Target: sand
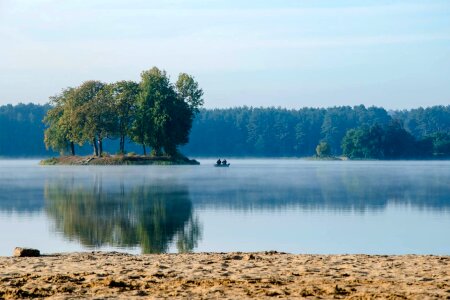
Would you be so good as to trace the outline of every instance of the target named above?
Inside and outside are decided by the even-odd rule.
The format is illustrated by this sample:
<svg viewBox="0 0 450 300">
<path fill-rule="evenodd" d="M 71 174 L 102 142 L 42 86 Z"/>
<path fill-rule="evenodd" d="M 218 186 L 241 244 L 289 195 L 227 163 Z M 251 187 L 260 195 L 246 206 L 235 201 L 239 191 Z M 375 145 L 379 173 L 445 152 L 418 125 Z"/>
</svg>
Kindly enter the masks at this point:
<svg viewBox="0 0 450 300">
<path fill-rule="evenodd" d="M 294 299 L 450 299 L 450 256 L 425 256 L 415 255 L 393 256 L 351 255 L 295 255 L 272 252 L 256 253 L 218 253 L 134 255 L 115 253 L 88 252 L 84 253 L 58 254 L 32 258 L 0 257 L 0 298 L 52 297 L 54 299 L 103 298 L 185 299 L 274 299 L 279 298 Z"/>
</svg>

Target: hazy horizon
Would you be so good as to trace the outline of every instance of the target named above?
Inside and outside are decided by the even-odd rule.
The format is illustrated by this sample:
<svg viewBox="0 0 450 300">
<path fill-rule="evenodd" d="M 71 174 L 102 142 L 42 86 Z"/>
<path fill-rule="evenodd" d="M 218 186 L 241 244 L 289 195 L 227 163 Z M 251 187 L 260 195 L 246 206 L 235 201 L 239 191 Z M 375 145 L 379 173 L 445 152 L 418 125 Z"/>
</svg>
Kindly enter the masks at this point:
<svg viewBox="0 0 450 300">
<path fill-rule="evenodd" d="M 339 1 L 296 1 L 244 3 L 234 0 L 225 2 L 213 0 L 174 0 L 165 2 L 136 0 L 126 2 L 95 0 L 89 2 L 44 0 L 0 0 L 0 56 L 0 105 L 32 102 L 42 104 L 65 87 L 78 85 L 83 81 L 93 79 L 109 82 L 121 80 L 139 80 L 140 71 L 156 66 L 167 71 L 173 80 L 181 71 L 194 75 L 205 92 L 205 108 L 225 108 L 243 106 L 297 108 L 365 105 L 383 107 L 389 110 L 406 109 L 450 104 L 450 2 L 441 0 L 433 1 Z"/>
</svg>

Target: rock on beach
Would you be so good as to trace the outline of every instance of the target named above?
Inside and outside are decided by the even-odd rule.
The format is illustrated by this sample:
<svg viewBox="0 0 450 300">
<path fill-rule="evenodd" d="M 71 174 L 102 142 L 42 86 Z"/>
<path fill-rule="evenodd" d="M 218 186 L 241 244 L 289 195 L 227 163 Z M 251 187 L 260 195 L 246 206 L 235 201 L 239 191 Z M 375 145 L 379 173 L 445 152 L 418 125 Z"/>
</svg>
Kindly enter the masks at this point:
<svg viewBox="0 0 450 300">
<path fill-rule="evenodd" d="M 40 251 L 36 249 L 28 248 L 16 247 L 13 252 L 13 256 L 18 257 L 36 257 L 40 256 Z"/>
</svg>

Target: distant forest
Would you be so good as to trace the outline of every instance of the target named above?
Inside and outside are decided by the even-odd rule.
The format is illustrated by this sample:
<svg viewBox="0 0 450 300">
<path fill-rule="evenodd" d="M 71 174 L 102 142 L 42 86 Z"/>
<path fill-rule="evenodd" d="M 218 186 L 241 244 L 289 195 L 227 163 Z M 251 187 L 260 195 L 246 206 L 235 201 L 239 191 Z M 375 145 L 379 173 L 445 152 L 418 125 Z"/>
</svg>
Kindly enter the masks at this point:
<svg viewBox="0 0 450 300">
<path fill-rule="evenodd" d="M 189 143 L 181 148 L 182 153 L 190 156 L 221 157 L 241 156 L 254 157 L 299 157 L 315 155 L 318 144 L 326 144 L 329 155 L 345 155 L 351 158 L 427 158 L 431 157 L 450 158 L 450 106 L 438 106 L 397 111 L 390 111 L 377 107 L 366 107 L 361 105 L 353 107 L 348 106 L 325 108 L 303 108 L 298 110 L 278 108 L 259 108 L 245 107 L 225 109 L 202 109 L 194 120 Z M 19 104 L 0 106 L 0 157 L 36 157 L 56 155 L 56 153 L 46 150 L 44 143 L 44 134 L 45 126 L 42 121 L 51 105 Z M 105 141 L 104 150 L 112 154 L 119 150 L 119 140 Z M 127 151 L 141 153 L 143 148 L 127 140 Z M 92 154 L 92 147 L 86 146 L 77 150 L 78 154 Z"/>
</svg>

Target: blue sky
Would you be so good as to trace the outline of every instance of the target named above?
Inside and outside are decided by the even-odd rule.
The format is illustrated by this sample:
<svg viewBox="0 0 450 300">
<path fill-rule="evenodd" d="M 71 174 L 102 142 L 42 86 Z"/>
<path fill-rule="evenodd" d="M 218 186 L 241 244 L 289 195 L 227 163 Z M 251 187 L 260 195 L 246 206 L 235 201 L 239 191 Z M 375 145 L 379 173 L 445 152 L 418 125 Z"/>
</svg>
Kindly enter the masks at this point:
<svg viewBox="0 0 450 300">
<path fill-rule="evenodd" d="M 166 70 L 174 80 L 179 72 L 186 72 L 195 76 L 205 90 L 205 107 L 260 106 L 279 106 L 293 108 L 308 106 L 319 107 L 362 104 L 397 109 L 450 103 L 450 1 L 344 1 L 291 1 L 287 0 L 259 1 L 174 0 L 170 1 L 136 0 L 121 1 L 113 0 L 0 0 L 0 104 L 24 102 L 45 102 L 64 87 L 75 86 L 85 80 L 94 79 L 110 82 L 121 80 L 139 80 L 140 71 L 156 66 Z"/>
</svg>

